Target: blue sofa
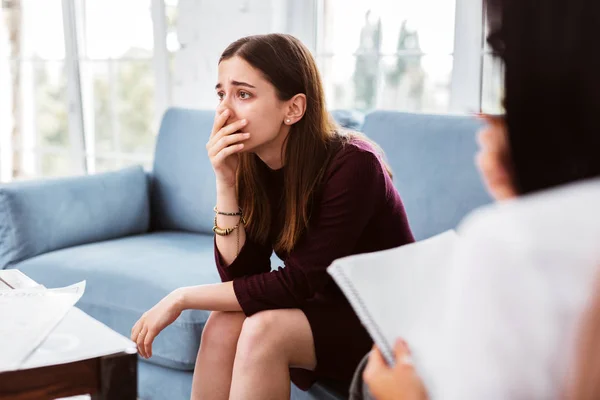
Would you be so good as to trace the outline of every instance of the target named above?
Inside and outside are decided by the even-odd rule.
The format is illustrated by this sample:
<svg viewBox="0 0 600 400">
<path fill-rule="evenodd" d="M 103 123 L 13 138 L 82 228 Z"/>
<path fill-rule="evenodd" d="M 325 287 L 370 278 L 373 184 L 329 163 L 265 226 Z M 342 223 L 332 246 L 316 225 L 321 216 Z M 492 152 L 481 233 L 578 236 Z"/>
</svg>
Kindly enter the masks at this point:
<svg viewBox="0 0 600 400">
<path fill-rule="evenodd" d="M 58 287 L 87 279 L 87 290 L 77 306 L 123 335 L 129 336 L 131 327 L 140 315 L 177 287 L 219 282 L 219 277 L 214 265 L 212 227 L 215 196 L 215 179 L 204 147 L 212 126 L 213 112 L 171 108 L 164 116 L 157 141 L 153 171 L 148 173 L 140 167 L 133 167 L 106 174 L 0 185 L 0 268 L 18 268 L 35 280 L 49 287 Z M 338 111 L 333 114 L 343 125 L 359 128 L 383 147 L 394 173 L 394 180 L 403 199 L 416 239 L 423 239 L 453 227 L 471 210 L 491 201 L 481 184 L 472 160 L 476 150 L 474 137 L 479 125 L 469 117 L 421 115 L 376 111 L 358 121 L 351 113 Z M 151 360 L 139 360 L 139 395 L 141 399 L 189 399 L 193 369 L 203 326 L 210 312 L 187 310 L 156 339 Z M 293 388 L 292 399 L 344 399 L 330 382 L 321 382 L 306 393 Z"/>
</svg>

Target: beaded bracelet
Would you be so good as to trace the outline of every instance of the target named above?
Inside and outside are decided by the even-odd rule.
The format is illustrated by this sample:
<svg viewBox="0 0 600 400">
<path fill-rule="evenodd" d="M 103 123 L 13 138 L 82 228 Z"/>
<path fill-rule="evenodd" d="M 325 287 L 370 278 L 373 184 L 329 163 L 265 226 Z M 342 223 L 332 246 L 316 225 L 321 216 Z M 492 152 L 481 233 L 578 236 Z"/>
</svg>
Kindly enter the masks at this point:
<svg viewBox="0 0 600 400">
<path fill-rule="evenodd" d="M 215 213 L 219 215 L 230 216 L 242 216 L 242 210 L 243 209 L 239 208 L 239 211 L 234 213 L 226 212 L 222 212 L 218 210 L 216 206 L 213 209 Z"/>
</svg>

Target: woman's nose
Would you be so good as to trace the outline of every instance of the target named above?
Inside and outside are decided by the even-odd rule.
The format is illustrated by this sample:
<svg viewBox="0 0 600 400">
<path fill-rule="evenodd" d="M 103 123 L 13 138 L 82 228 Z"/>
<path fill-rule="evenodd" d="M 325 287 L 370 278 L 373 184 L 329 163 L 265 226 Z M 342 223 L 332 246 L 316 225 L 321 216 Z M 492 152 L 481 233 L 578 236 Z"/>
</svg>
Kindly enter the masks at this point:
<svg viewBox="0 0 600 400">
<path fill-rule="evenodd" d="M 229 114 L 230 114 L 229 118 L 231 119 L 234 115 L 235 114 L 234 110 L 230 105 L 229 101 L 225 98 L 223 98 L 223 99 L 219 104 L 217 108 L 217 113 L 220 114 L 224 112 L 225 110 L 229 110 Z"/>
</svg>

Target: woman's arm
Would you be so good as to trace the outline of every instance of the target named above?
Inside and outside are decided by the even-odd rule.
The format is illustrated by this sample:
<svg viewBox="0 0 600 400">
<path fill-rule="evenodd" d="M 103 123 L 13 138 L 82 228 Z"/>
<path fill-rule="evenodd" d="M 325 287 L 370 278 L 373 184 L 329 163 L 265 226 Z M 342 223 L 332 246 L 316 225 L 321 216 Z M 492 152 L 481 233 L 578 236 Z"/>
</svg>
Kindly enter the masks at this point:
<svg viewBox="0 0 600 400">
<path fill-rule="evenodd" d="M 235 295 L 232 282 L 179 288 L 169 294 L 151 309 L 142 315 L 132 329 L 131 340 L 137 343 L 139 354 L 145 358 L 150 358 L 152 354 L 152 344 L 154 339 L 162 330 L 175 321 L 185 309 L 196 309 L 216 311 L 242 311 L 241 307 Z"/>
<path fill-rule="evenodd" d="M 178 308 L 182 310 L 190 309 L 220 311 L 243 311 L 234 293 L 232 280 L 228 282 L 206 285 L 184 287 L 177 290 L 179 296 L 178 303 Z"/>
</svg>

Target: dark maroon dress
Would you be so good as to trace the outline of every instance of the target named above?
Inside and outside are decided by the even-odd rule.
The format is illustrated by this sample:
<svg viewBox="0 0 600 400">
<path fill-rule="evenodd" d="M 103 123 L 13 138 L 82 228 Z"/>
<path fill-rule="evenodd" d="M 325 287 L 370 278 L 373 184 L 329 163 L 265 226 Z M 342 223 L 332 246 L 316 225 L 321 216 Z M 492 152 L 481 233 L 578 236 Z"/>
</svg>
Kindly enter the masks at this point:
<svg viewBox="0 0 600 400">
<path fill-rule="evenodd" d="M 414 241 L 402 202 L 379 156 L 369 143 L 358 139 L 353 139 L 338 150 L 327 169 L 322 186 L 315 200 L 308 230 L 289 254 L 277 254 L 286 266 L 271 272 L 270 257 L 273 251 L 273 246 L 259 245 L 248 237 L 238 257 L 228 266 L 224 265 L 215 245 L 215 258 L 222 281 L 233 281 L 236 296 L 245 314 L 249 316 L 265 310 L 293 308 L 303 310 L 310 324 L 314 339 L 317 358 L 316 371 L 291 369 L 291 378 L 297 386 L 306 390 L 319 378 L 335 380 L 349 386 L 354 371 L 361 359 L 371 348 L 373 342 L 340 290 L 325 270 L 335 259 L 355 254 L 373 252 L 400 246 Z M 283 169 L 271 170 L 265 165 L 269 179 L 268 193 L 274 216 L 280 215 L 283 190 Z M 280 217 L 272 220 L 271 244 L 281 229 L 283 221 Z"/>
</svg>

